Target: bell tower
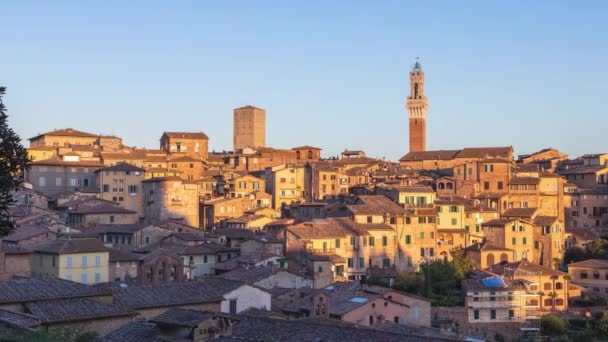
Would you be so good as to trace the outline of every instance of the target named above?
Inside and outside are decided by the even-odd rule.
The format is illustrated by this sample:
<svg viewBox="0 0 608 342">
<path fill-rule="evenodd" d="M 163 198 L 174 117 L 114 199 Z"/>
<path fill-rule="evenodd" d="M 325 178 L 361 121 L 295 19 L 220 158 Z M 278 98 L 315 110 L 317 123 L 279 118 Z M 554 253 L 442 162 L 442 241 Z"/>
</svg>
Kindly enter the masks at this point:
<svg viewBox="0 0 608 342">
<path fill-rule="evenodd" d="M 410 152 L 426 151 L 426 116 L 428 107 L 426 95 L 424 97 L 424 72 L 422 71 L 420 63 L 417 60 L 409 74 L 410 84 L 410 93 L 407 99 L 407 103 L 406 105 L 409 116 L 409 142 Z"/>
</svg>

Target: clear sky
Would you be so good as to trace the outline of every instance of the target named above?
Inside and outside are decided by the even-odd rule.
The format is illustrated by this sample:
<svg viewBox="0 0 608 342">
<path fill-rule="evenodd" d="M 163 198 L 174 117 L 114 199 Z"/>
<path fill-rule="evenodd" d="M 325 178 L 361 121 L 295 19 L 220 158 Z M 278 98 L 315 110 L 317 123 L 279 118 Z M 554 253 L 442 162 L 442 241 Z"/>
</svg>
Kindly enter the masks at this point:
<svg viewBox="0 0 608 342">
<path fill-rule="evenodd" d="M 463 147 L 513 145 L 519 155 L 552 146 L 572 155 L 608 151 L 608 1 L 595 1 L 213 1 L 17 1 L 3 2 L 0 13 L 0 83 L 8 88 L 5 100 L 12 126 L 23 139 L 54 129 L 69 127 L 86 131 L 123 136 L 125 144 L 157 148 L 162 131 L 203 131 L 210 136 L 210 149 L 229 150 L 232 145 L 232 109 L 249 104 L 267 109 L 267 145 L 287 148 L 307 144 L 323 148 L 323 156 L 335 155 L 346 148 L 365 150 L 368 155 L 396 160 L 408 151 L 408 132 L 405 102 L 409 87 L 408 72 L 418 55 L 426 75 L 425 91 L 430 103 L 427 121 L 427 149 L 454 149 Z"/>
</svg>

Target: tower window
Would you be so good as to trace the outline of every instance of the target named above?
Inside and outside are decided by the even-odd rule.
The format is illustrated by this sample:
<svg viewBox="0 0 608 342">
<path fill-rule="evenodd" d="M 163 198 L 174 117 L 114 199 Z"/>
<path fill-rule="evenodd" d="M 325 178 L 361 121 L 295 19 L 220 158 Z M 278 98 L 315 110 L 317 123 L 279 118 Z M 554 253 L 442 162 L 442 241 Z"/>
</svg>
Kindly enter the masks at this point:
<svg viewBox="0 0 608 342">
<path fill-rule="evenodd" d="M 418 98 L 418 92 L 419 90 L 418 83 L 415 83 L 414 88 L 414 98 Z"/>
</svg>

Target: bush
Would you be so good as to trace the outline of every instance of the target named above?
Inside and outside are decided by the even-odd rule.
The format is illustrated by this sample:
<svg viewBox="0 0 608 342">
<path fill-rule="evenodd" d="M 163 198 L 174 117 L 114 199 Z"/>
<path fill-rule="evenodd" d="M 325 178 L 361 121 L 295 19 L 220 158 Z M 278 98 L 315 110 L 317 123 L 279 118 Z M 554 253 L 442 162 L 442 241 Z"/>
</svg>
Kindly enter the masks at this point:
<svg viewBox="0 0 608 342">
<path fill-rule="evenodd" d="M 554 336 L 561 335 L 565 334 L 568 328 L 568 324 L 567 321 L 560 317 L 552 314 L 541 316 L 541 330 L 544 335 Z"/>
</svg>

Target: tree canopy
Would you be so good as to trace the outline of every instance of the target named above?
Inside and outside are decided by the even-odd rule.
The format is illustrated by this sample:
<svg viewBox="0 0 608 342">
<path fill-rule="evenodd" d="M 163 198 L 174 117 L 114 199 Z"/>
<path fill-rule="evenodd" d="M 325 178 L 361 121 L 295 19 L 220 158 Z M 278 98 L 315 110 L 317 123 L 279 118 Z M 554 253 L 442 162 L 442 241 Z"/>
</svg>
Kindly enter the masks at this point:
<svg viewBox="0 0 608 342">
<path fill-rule="evenodd" d="M 8 116 L 2 99 L 6 91 L 6 87 L 0 87 L 0 237 L 9 234 L 14 228 L 14 223 L 11 219 L 9 210 L 14 203 L 13 192 L 20 185 L 23 180 L 23 172 L 29 169 L 31 160 L 28 156 L 27 151 L 23 146 L 19 137 L 8 125 Z"/>
</svg>

